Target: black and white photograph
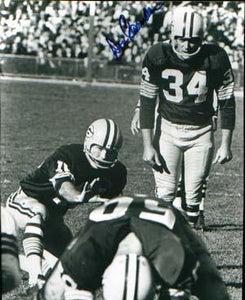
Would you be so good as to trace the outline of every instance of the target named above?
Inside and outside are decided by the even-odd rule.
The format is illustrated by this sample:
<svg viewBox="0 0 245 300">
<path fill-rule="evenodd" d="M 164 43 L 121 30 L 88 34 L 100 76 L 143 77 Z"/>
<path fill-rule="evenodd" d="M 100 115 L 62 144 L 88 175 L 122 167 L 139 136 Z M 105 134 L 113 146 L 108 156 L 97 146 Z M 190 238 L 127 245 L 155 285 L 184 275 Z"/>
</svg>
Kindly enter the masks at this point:
<svg viewBox="0 0 245 300">
<path fill-rule="evenodd" d="M 93 1 L 1 0 L 0 39 L 1 153 L 1 296 L 4 300 L 243 300 L 244 168 L 244 1 Z"/>
</svg>

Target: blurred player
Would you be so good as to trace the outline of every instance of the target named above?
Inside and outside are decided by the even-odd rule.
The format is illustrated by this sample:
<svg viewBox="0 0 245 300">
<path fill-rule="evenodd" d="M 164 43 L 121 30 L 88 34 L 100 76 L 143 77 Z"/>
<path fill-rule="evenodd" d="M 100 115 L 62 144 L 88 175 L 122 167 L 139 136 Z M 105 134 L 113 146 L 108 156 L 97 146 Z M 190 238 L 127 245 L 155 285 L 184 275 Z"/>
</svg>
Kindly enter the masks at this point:
<svg viewBox="0 0 245 300">
<path fill-rule="evenodd" d="M 224 300 L 229 299 L 225 286 L 214 263 L 210 257 L 204 244 L 197 234 L 193 231 L 183 215 L 167 201 L 144 195 L 137 195 L 133 196 L 122 196 L 108 201 L 96 208 L 90 213 L 88 222 L 85 226 L 77 235 L 65 251 L 36 299 L 56 300 L 63 299 L 75 300 L 82 299 L 93 299 L 93 292 L 102 285 L 104 300 L 137 300 L 152 299 L 157 287 L 161 286 L 160 299 L 170 299 L 165 297 L 167 293 L 172 295 L 174 299 Z"/>
<path fill-rule="evenodd" d="M 61 146 L 53 154 L 43 161 L 39 167 L 20 181 L 20 187 L 15 193 L 11 194 L 7 201 L 7 208 L 14 218 L 19 227 L 24 231 L 23 246 L 25 255 L 27 259 L 26 265 L 29 267 L 29 286 L 42 285 L 44 278 L 42 272 L 42 257 L 44 248 L 56 257 L 60 256 L 67 245 L 72 240 L 72 235 L 70 229 L 65 225 L 63 217 L 67 210 L 79 204 L 85 203 L 94 199 L 96 200 L 96 196 L 112 198 L 121 194 L 123 189 L 126 184 L 127 174 L 126 168 L 118 159 L 118 153 L 122 145 L 123 137 L 118 125 L 113 121 L 109 119 L 100 119 L 93 122 L 89 127 L 86 133 L 84 144 L 73 144 Z"/>
<path fill-rule="evenodd" d="M 2 282 L 1 280 L 2 293 L 5 293 L 11 291 L 19 285 L 21 281 L 21 274 L 19 266 L 18 251 L 17 240 L 16 240 L 18 228 L 16 225 L 14 220 L 10 214 L 5 207 L 1 206 L 1 270 Z"/>
<path fill-rule="evenodd" d="M 196 226 L 199 215 L 203 184 L 210 172 L 214 151 L 214 142 L 212 118 L 214 114 L 213 101 L 213 93 L 217 92 L 219 112 L 221 120 L 222 140 L 212 163 L 226 163 L 232 159 L 231 145 L 235 119 L 234 78 L 229 59 L 225 51 L 217 45 L 203 44 L 203 21 L 202 16 L 190 8 L 177 8 L 174 12 L 171 33 L 171 42 L 154 44 L 147 52 L 143 62 L 140 95 L 140 122 L 143 141 L 143 160 L 152 167 L 154 172 L 157 196 L 172 202 L 176 195 L 182 162 L 184 162 L 184 170 L 185 192 L 187 216 L 192 227 Z M 153 134 L 156 99 L 159 95 L 158 117 L 156 123 L 156 129 L 154 139 Z"/>
</svg>

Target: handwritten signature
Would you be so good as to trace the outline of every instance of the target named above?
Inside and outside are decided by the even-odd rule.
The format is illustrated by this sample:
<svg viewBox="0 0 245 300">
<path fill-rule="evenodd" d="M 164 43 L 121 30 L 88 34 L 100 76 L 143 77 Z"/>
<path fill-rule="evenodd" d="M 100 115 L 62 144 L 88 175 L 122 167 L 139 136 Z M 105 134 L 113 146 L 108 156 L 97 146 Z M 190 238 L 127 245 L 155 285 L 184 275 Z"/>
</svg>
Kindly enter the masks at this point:
<svg viewBox="0 0 245 300">
<path fill-rule="evenodd" d="M 109 39 L 110 38 L 106 38 L 106 41 L 108 44 L 113 53 L 115 59 L 117 60 L 123 55 L 125 47 L 129 44 L 129 42 L 134 40 L 134 38 L 136 35 L 141 29 L 144 24 L 148 21 L 150 17 L 156 10 L 160 10 L 164 5 L 163 3 L 159 3 L 152 7 L 146 7 L 143 9 L 144 17 L 139 21 L 135 23 L 131 23 L 127 22 L 125 17 L 122 13 L 119 17 L 119 23 L 122 33 L 126 36 L 126 40 L 125 38 L 123 39 L 118 43 Z"/>
</svg>

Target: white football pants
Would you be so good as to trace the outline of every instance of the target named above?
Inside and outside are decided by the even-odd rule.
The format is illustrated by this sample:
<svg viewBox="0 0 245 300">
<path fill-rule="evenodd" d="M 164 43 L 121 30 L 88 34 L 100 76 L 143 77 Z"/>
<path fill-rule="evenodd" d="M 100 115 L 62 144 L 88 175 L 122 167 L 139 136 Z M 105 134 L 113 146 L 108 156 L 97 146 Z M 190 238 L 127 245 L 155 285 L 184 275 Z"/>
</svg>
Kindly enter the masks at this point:
<svg viewBox="0 0 245 300">
<path fill-rule="evenodd" d="M 174 124 L 162 118 L 159 128 L 156 128 L 156 136 L 159 136 L 159 150 L 161 155 L 164 159 L 171 174 L 165 172 L 161 173 L 153 170 L 155 179 L 156 189 L 156 196 L 172 202 L 176 195 L 181 168 L 182 160 L 184 157 L 184 168 L 185 172 L 184 176 L 186 193 L 186 201 L 188 207 L 198 206 L 198 212 L 201 200 L 202 192 L 202 183 L 206 178 L 210 171 L 214 150 L 214 142 L 212 125 L 204 126 L 198 126 Z"/>
</svg>

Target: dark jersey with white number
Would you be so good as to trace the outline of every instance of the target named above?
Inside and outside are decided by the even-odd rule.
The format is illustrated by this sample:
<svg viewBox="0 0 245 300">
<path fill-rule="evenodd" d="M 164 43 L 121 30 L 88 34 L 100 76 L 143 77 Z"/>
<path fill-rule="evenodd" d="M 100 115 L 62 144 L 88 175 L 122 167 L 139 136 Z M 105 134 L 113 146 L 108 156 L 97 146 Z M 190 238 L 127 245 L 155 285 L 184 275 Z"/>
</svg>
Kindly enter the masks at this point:
<svg viewBox="0 0 245 300">
<path fill-rule="evenodd" d="M 204 125 L 211 124 L 214 113 L 213 104 L 213 99 L 214 91 L 218 92 L 217 93 L 221 119 L 221 128 L 233 129 L 235 120 L 234 80 L 234 78 L 229 59 L 225 51 L 218 46 L 209 44 L 204 44 L 199 53 L 187 61 L 182 61 L 174 52 L 170 43 L 159 43 L 152 46 L 147 53 L 143 62 L 140 95 L 140 118 L 141 128 L 153 128 L 154 124 L 154 109 L 156 101 L 156 97 L 159 96 L 159 106 L 158 110 L 161 116 L 172 123 L 191 125 Z"/>
<path fill-rule="evenodd" d="M 65 273 L 69 275 L 78 285 L 78 289 L 94 290 L 100 286 L 103 273 L 112 260 L 117 250 L 120 241 L 130 233 L 134 232 L 141 242 L 143 249 L 143 255 L 148 258 L 165 284 L 176 287 L 193 281 L 198 263 L 197 257 L 203 253 L 207 253 L 206 247 L 196 234 L 192 231 L 184 217 L 180 212 L 169 204 L 160 199 L 143 196 L 124 196 L 113 199 L 105 204 L 98 207 L 91 212 L 86 226 L 80 232 L 69 246 L 61 258 L 62 265 Z"/>
<path fill-rule="evenodd" d="M 84 183 L 88 181 L 90 182 L 99 176 L 103 181 L 105 192 L 99 196 L 111 199 L 121 194 L 124 187 L 125 187 L 127 178 L 127 171 L 125 166 L 119 161 L 111 168 L 107 169 L 96 169 L 91 166 L 84 153 L 82 144 L 71 144 L 62 146 L 55 151 L 51 156 L 44 160 L 42 164 L 25 178 L 20 181 L 20 185 L 24 192 L 29 196 L 37 199 L 48 207 L 57 209 L 64 213 L 69 208 L 70 204 L 59 195 L 59 188 L 62 182 L 67 181 L 73 182 L 76 188 L 81 192 Z"/>
</svg>

